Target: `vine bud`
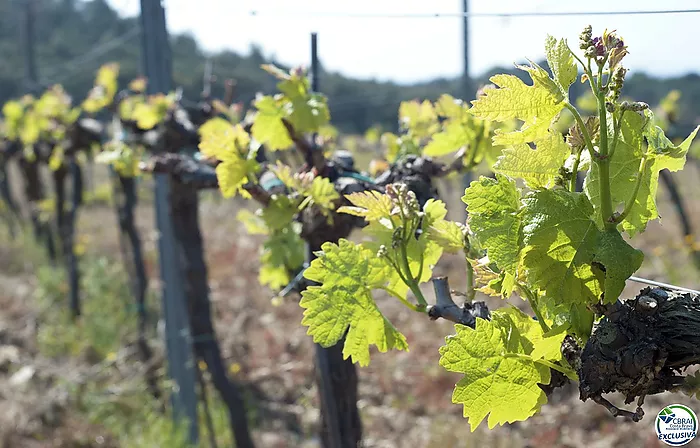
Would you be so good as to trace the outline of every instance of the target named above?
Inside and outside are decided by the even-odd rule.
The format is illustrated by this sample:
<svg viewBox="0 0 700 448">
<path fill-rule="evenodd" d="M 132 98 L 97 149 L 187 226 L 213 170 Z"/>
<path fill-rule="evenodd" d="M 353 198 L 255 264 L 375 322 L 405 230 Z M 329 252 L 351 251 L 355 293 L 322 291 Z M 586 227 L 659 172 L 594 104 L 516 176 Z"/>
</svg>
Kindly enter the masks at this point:
<svg viewBox="0 0 700 448">
<path fill-rule="evenodd" d="M 606 110 L 611 113 L 613 113 L 615 110 L 615 106 L 611 101 L 610 103 L 609 101 L 605 103 Z"/>
<path fill-rule="evenodd" d="M 381 245 L 378 250 L 376 255 L 377 255 L 378 258 L 382 258 L 388 255 L 388 250 L 386 246 L 385 245 Z"/>
<path fill-rule="evenodd" d="M 625 101 L 620 104 L 622 110 L 627 110 L 636 112 L 640 112 L 649 109 L 649 105 L 647 103 L 641 102 L 634 102 L 630 103 L 626 101 Z"/>
<path fill-rule="evenodd" d="M 560 166 L 558 173 L 559 177 L 563 179 L 564 180 L 569 180 L 572 178 L 572 174 L 571 170 L 566 167 L 562 166 L 561 168 Z"/>
<path fill-rule="evenodd" d="M 596 50 L 594 46 L 592 45 L 585 49 L 584 54 L 586 58 L 594 58 L 596 55 Z"/>
<path fill-rule="evenodd" d="M 393 206 L 391 214 L 396 215 L 400 214 L 407 219 L 413 219 L 420 211 L 420 207 L 416 197 L 415 193 L 409 190 L 406 184 L 400 183 L 395 183 L 386 186 L 386 192 L 390 199 Z"/>
<path fill-rule="evenodd" d="M 402 238 L 403 228 L 402 226 L 398 226 L 394 231 L 392 235 L 392 248 L 396 249 L 400 246 L 402 242 Z"/>
<path fill-rule="evenodd" d="M 600 37 L 596 37 L 592 40 L 596 58 L 597 57 L 604 57 L 606 52 L 606 49 L 603 41 Z"/>
<path fill-rule="evenodd" d="M 635 102 L 631 104 L 631 110 L 638 112 L 640 112 L 644 110 L 649 109 L 649 105 L 647 103 L 641 102 Z"/>
<path fill-rule="evenodd" d="M 584 51 L 592 45 L 592 25 L 587 25 L 579 36 L 580 41 L 579 48 Z"/>
<path fill-rule="evenodd" d="M 305 69 L 303 67 L 299 66 L 300 67 L 294 67 L 290 72 L 293 77 L 303 77 L 305 73 Z"/>
</svg>

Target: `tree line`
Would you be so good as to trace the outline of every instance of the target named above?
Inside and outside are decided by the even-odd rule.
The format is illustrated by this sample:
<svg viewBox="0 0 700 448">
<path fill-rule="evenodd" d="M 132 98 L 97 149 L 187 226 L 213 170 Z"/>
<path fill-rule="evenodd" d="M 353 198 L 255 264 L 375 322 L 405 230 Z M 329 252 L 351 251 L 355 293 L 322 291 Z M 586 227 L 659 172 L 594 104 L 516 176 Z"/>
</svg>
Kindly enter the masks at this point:
<svg viewBox="0 0 700 448">
<path fill-rule="evenodd" d="M 138 76 L 141 69 L 141 47 L 137 34 L 111 49 L 109 43 L 131 32 L 139 25 L 138 18 L 121 16 L 104 0 L 34 0 L 37 69 L 40 83 L 44 85 L 59 83 L 72 95 L 81 99 L 92 85 L 96 71 L 103 63 L 114 61 L 120 64 L 120 86 Z M 323 93 L 327 94 L 334 125 L 346 132 L 360 133 L 377 124 L 387 131 L 397 128 L 397 112 L 400 102 L 413 99 L 435 100 L 445 92 L 456 97 L 464 97 L 461 78 L 443 78 L 408 85 L 370 80 L 354 79 L 322 69 Z M 207 53 L 198 44 L 195 38 L 188 34 L 173 34 L 171 38 L 174 80 L 182 89 L 185 97 L 194 100 L 200 97 L 207 59 L 213 62 L 213 73 L 218 80 L 212 87 L 212 94 L 219 97 L 224 95 L 224 79 L 235 79 L 235 99 L 247 107 L 257 92 L 270 93 L 275 91 L 275 79 L 260 72 L 260 64 L 271 63 L 284 67 L 280 62 L 264 55 L 259 47 L 252 46 L 247 55 L 231 51 Z M 0 2 L 0 104 L 27 92 L 24 76 L 24 56 L 21 38 L 23 19 L 22 0 Z M 680 134 L 687 134 L 697 124 L 700 111 L 700 75 L 694 73 L 674 78 L 655 78 L 642 73 L 634 73 L 626 79 L 624 94 L 645 99 L 654 105 L 672 89 L 681 91 L 677 129 Z M 521 76 L 514 68 L 495 67 L 474 80 L 474 87 L 485 84 L 493 73 L 509 73 Z M 584 85 L 577 85 L 571 90 L 574 96 L 584 93 Z"/>
</svg>

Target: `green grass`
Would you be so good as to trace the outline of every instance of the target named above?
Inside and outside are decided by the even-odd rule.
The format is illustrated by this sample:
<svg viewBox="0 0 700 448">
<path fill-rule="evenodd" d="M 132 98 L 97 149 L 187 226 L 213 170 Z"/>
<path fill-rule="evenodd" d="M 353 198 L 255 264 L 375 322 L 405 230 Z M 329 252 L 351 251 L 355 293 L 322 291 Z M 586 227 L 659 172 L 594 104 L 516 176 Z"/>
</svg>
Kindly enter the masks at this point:
<svg viewBox="0 0 700 448">
<path fill-rule="evenodd" d="M 163 412 L 160 404 L 149 393 L 143 376 L 130 376 L 122 372 L 136 369 L 114 367 L 125 346 L 131 346 L 137 337 L 135 308 L 121 261 L 113 260 L 103 256 L 86 255 L 80 262 L 81 282 L 82 316 L 74 322 L 68 311 L 68 283 L 59 259 L 57 267 L 50 266 L 43 252 L 27 231 L 24 237 L 9 241 L 4 229 L 0 229 L 0 243 L 9 248 L 9 263 L 2 267 L 8 271 L 27 273 L 27 263 L 33 264 L 37 285 L 31 306 L 39 312 L 37 344 L 41 354 L 59 361 L 79 357 L 98 372 L 82 383 L 70 377 L 61 380 L 70 392 L 77 412 L 91 422 L 104 428 L 118 445 L 125 448 L 150 448 L 154 447 L 191 448 L 187 440 L 187 424 L 183 419 L 179 425 L 175 424 L 169 409 Z M 208 396 L 214 431 L 218 446 L 233 446 L 227 411 L 213 388 L 209 387 Z M 204 418 L 203 407 L 200 402 L 200 447 L 209 446 L 209 436 Z M 161 390 L 168 392 L 173 390 L 163 371 L 159 372 Z M 159 308 L 158 298 L 151 294 L 149 312 L 156 316 Z M 122 361 L 127 364 L 138 362 L 134 355 Z"/>
</svg>

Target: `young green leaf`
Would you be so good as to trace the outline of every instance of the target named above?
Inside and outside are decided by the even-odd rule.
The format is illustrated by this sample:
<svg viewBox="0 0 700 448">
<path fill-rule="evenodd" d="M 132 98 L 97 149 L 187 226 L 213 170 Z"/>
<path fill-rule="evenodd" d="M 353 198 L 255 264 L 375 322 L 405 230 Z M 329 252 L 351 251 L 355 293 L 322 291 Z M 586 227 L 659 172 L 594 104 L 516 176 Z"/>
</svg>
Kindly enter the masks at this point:
<svg viewBox="0 0 700 448">
<path fill-rule="evenodd" d="M 251 130 L 251 134 L 256 140 L 265 145 L 272 151 L 288 149 L 293 143 L 282 120 L 287 116 L 281 105 L 272 96 L 261 96 L 255 100 L 254 105 L 257 110 Z"/>
<path fill-rule="evenodd" d="M 520 130 L 506 133 L 497 131 L 493 141 L 496 144 L 505 146 L 530 142 L 542 137 L 547 134 L 549 128 L 555 118 L 563 108 L 565 98 L 560 89 L 541 67 L 533 63 L 530 67 L 522 66 L 517 67 L 528 72 L 533 82 L 533 86 L 528 86 L 516 76 L 503 74 L 493 76 L 489 79 L 500 88 L 487 90 L 485 94 L 475 101 L 470 111 L 474 115 L 485 120 L 504 121 L 512 119 L 518 119 L 524 122 Z"/>
<path fill-rule="evenodd" d="M 408 101 L 400 103 L 399 112 L 399 117 L 400 125 L 410 133 L 414 137 L 419 138 L 426 138 L 432 135 L 438 128 L 437 116 L 434 108 L 430 101 L 425 100 L 421 104 L 417 101 Z"/>
<path fill-rule="evenodd" d="M 471 142 L 475 136 L 475 132 L 464 124 L 455 120 L 445 125 L 442 131 L 432 135 L 432 139 L 425 147 L 423 151 L 424 156 L 437 157 L 446 155 L 457 151 Z"/>
<path fill-rule="evenodd" d="M 639 269 L 643 261 L 644 257 L 642 252 L 633 248 L 625 242 L 621 235 L 616 231 L 606 231 L 600 233 L 595 252 L 593 263 L 603 265 L 605 274 L 604 297 L 604 302 L 611 303 L 615 302 L 624 289 L 626 280 Z"/>
<path fill-rule="evenodd" d="M 613 207 L 621 207 L 626 206 L 633 193 L 638 188 L 633 204 L 622 223 L 622 228 L 631 236 L 644 231 L 648 222 L 659 217 L 656 202 L 659 172 L 664 169 L 677 171 L 683 168 L 687 152 L 698 131 L 698 127 L 678 146 L 673 145 L 665 136 L 662 130 L 651 123 L 647 123 L 639 114 L 627 112 L 622 121 L 620 135 L 614 154 L 610 161 L 610 188 Z M 593 168 L 589 173 L 584 184 L 584 189 L 593 204 L 599 204 L 600 188 L 599 171 Z M 596 217 L 597 223 L 603 223 L 599 212 Z M 641 180 L 637 188 L 637 183 L 641 167 Z M 649 147 L 644 148 L 645 137 Z"/>
<path fill-rule="evenodd" d="M 304 243 L 300 236 L 298 231 L 295 231 L 294 226 L 290 224 L 286 227 L 278 230 L 273 231 L 263 245 L 260 259 L 261 263 L 259 278 L 261 284 L 269 286 L 272 290 L 279 290 L 286 286 L 291 280 L 290 272 L 298 269 L 303 265 L 305 256 Z"/>
<path fill-rule="evenodd" d="M 577 65 L 565 39 L 559 40 L 548 34 L 545 43 L 545 51 L 548 64 L 554 76 L 554 80 L 560 88 L 565 98 L 568 98 L 568 92 L 569 88 L 577 78 L 578 72 Z"/>
<path fill-rule="evenodd" d="M 555 362 L 562 360 L 561 345 L 566 334 L 562 332 L 549 336 L 545 336 L 541 326 L 532 318 L 514 306 L 510 306 L 495 313 L 494 319 L 503 321 L 507 319 L 511 321 L 511 325 L 516 328 L 521 337 L 519 338 L 510 338 L 511 343 L 518 344 L 514 347 L 509 347 L 511 350 L 524 353 L 530 356 L 535 361 L 542 359 Z M 507 324 L 501 325 L 507 329 L 511 326 Z"/>
<path fill-rule="evenodd" d="M 310 81 L 303 70 L 293 69 L 288 73 L 275 66 L 267 64 L 261 67 L 281 81 L 276 85 L 281 93 L 275 97 L 285 118 L 291 123 L 297 133 L 317 132 L 330 121 L 330 116 L 324 95 L 311 92 Z"/>
<path fill-rule="evenodd" d="M 290 224 L 298 212 L 298 207 L 299 203 L 297 199 L 291 199 L 286 195 L 272 195 L 270 202 L 262 211 L 262 218 L 268 228 L 272 231 L 284 228 Z"/>
<path fill-rule="evenodd" d="M 435 222 L 429 226 L 426 234 L 427 238 L 438 244 L 445 252 L 452 253 L 456 253 L 465 248 L 465 229 L 463 224 L 451 221 L 447 221 L 443 219 Z"/>
<path fill-rule="evenodd" d="M 606 292 L 605 300 L 610 301 L 616 300 L 624 287 L 624 281 L 640 267 L 643 257 L 640 251 L 632 249 L 624 241 L 599 230 L 592 218 L 593 208 L 587 197 L 581 193 L 572 193 L 562 189 L 534 191 L 524 199 L 523 229 L 524 253 L 522 264 L 528 271 L 528 278 L 531 283 L 542 290 L 547 296 L 554 297 L 566 303 L 591 303 L 599 301 L 602 291 Z M 611 250 L 616 252 L 614 259 L 609 255 Z"/>
<path fill-rule="evenodd" d="M 354 206 L 343 206 L 338 209 L 338 213 L 346 213 L 362 217 L 369 222 L 378 220 L 384 218 L 390 218 L 392 207 L 391 201 L 387 195 L 376 191 L 371 190 L 369 191 L 353 193 L 345 196 Z"/>
<path fill-rule="evenodd" d="M 551 377 L 550 369 L 530 356 L 535 346 L 528 336 L 537 335 L 538 323 L 530 318 L 531 326 L 512 311 L 495 310 L 492 321 L 477 318 L 475 329 L 455 324 L 456 334 L 446 338 L 446 345 L 440 348 L 440 365 L 452 372 L 463 373 L 464 377 L 456 384 L 452 399 L 453 403 L 463 403 L 465 416 L 468 420 L 473 432 L 487 415 L 490 430 L 497 425 L 525 420 L 536 413 L 548 399 L 538 384 L 549 384 Z M 541 357 L 552 353 L 550 349 L 540 349 L 537 354 Z M 546 342 L 547 347 L 556 340 L 552 339 Z M 541 334 L 538 344 L 543 344 Z"/>
<path fill-rule="evenodd" d="M 300 306 L 305 309 L 302 324 L 308 327 L 307 333 L 312 336 L 314 341 L 324 347 L 329 347 L 337 343 L 347 333 L 343 351 L 344 359 L 350 358 L 364 367 L 370 362 L 369 345 L 375 345 L 381 353 L 389 349 L 408 350 L 406 338 L 381 314 L 372 297 L 371 289 L 384 286 L 390 275 L 390 268 L 370 250 L 341 238 L 338 244 L 326 243 L 321 247 L 323 251 L 311 264 L 304 275 L 307 279 L 320 283 L 320 286 L 310 286 L 302 294 Z"/>
<path fill-rule="evenodd" d="M 521 178 L 532 188 L 553 186 L 555 178 L 559 175 L 559 171 L 572 151 L 559 133 L 550 131 L 542 138 L 535 141 L 536 148 L 532 149 L 527 143 L 518 144 L 504 150 L 492 169 L 496 172 L 507 175 L 512 178 Z"/>
<path fill-rule="evenodd" d="M 482 176 L 471 184 L 465 191 L 462 201 L 466 204 L 469 217 L 468 224 L 477 237 L 481 244 L 487 251 L 489 259 L 494 262 L 501 270 L 514 273 L 519 259 L 520 247 L 520 234 L 521 220 L 519 216 L 520 204 L 520 193 L 514 182 L 501 174 L 497 174 L 495 179 Z"/>
</svg>

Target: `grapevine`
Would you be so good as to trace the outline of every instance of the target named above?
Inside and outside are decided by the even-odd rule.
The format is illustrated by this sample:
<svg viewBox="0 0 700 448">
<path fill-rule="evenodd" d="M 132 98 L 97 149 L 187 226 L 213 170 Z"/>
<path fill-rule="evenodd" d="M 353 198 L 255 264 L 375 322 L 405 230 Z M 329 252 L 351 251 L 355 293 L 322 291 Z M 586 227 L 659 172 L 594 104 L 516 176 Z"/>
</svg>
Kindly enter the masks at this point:
<svg viewBox="0 0 700 448">
<path fill-rule="evenodd" d="M 621 65 L 628 48 L 613 31 L 594 38 L 590 26 L 579 36 L 583 57 L 575 56 L 564 39 L 547 38 L 545 48 L 551 74 L 535 63 L 517 67 L 529 74 L 532 86 L 511 75 L 496 75 L 490 79 L 496 85 L 474 101 L 469 113 L 482 120 L 505 121 L 516 119 L 523 123 L 515 130 L 497 130 L 492 142 L 505 147 L 493 168 L 496 178 L 480 178 L 468 187 L 463 198 L 470 216 L 466 227 L 444 220 L 445 205 L 433 199 L 419 205 L 417 195 L 404 186 L 390 184 L 384 194 L 363 193 L 347 196 L 354 206 L 338 210 L 364 217 L 369 224 L 363 231 L 373 241 L 358 244 L 345 240 L 325 246 L 304 276 L 321 284 L 303 292 L 304 324 L 317 342 L 327 345 L 335 343 L 341 334 L 337 329 L 350 328 L 343 353 L 362 365 L 369 363 L 368 345 L 376 345 L 379 350 L 408 349 L 401 334 L 376 308 L 371 290 L 384 290 L 412 310 L 430 314 L 431 307 L 418 286 L 431 278 L 431 269 L 445 249 L 462 249 L 475 274 L 477 288 L 505 299 L 515 292 L 528 302 L 537 318 L 532 319 L 514 309 L 492 311 L 489 319 L 463 319 L 472 326 L 458 324 L 440 352 L 442 367 L 465 375 L 455 388 L 452 401 L 462 404 L 473 430 L 488 416 L 488 427 L 529 418 L 547 401 L 542 385 L 549 385 L 557 373 L 580 382 L 581 398 L 596 400 L 616 414 L 641 419 L 643 396 L 670 388 L 669 371 L 680 366 L 657 361 L 627 372 L 636 386 L 630 390 L 622 373 L 600 376 L 603 363 L 595 355 L 603 331 L 593 333 L 594 321 L 603 316 L 606 323 L 622 303 L 618 300 L 627 279 L 642 265 L 643 253 L 629 245 L 622 234 L 632 237 L 645 230 L 647 223 L 658 217 L 655 200 L 660 170 L 680 170 L 697 129 L 678 146 L 667 139 L 646 103 L 619 101 L 626 71 Z M 583 72 L 580 79 L 589 85 L 597 104 L 595 115 L 585 118 L 569 100 L 568 89 L 579 77 L 579 66 Z M 640 407 L 633 413 L 619 410 L 601 396 L 615 390 L 626 393 L 628 401 L 640 396 Z M 552 127 L 565 108 L 576 118 L 566 139 Z M 586 346 L 580 359 L 563 354 L 562 346 Z M 579 171 L 585 174 L 583 191 L 577 191 L 575 179 Z M 652 367 L 658 374 L 650 380 L 643 380 Z M 442 303 L 450 305 L 442 287 Z M 407 300 L 410 290 L 416 302 Z M 524 190 L 516 180 L 524 181 Z"/>
<path fill-rule="evenodd" d="M 376 353 L 410 350 L 408 338 L 381 312 L 377 301 L 389 297 L 423 318 L 450 320 L 455 329 L 436 355 L 443 369 L 464 375 L 455 386 L 451 401 L 461 406 L 473 432 L 484 420 L 489 428 L 531 418 L 543 408 L 554 388 L 578 381 L 581 400 L 593 400 L 615 415 L 641 421 L 645 396 L 671 390 L 697 394 L 698 375 L 683 375 L 685 368 L 698 363 L 700 343 L 692 327 L 700 321 L 697 295 L 647 287 L 631 300 L 620 299 L 628 279 L 640 269 L 645 255 L 632 244 L 659 215 L 656 199 L 660 176 L 673 195 L 674 186 L 669 173 L 681 170 L 700 126 L 680 143 L 666 137 L 676 112 L 673 94 L 657 108 L 624 97 L 626 43 L 612 30 L 595 37 L 590 25 L 579 35 L 579 52 L 573 52 L 566 40 L 548 36 L 545 42 L 547 69 L 535 63 L 517 66 L 528 80 L 505 74 L 494 75 L 470 104 L 446 94 L 433 101 L 406 101 L 399 106 L 399 132 L 371 133 L 388 149 L 367 174 L 356 167 L 352 153 L 340 149 L 325 95 L 313 91 L 304 69 L 261 68 L 277 80 L 277 94 L 258 95 L 245 115 L 241 106 L 207 96 L 199 103 L 186 105 L 179 91 L 149 96 L 146 78 L 135 79 L 125 91 L 118 88 L 119 65 L 109 64 L 98 70 L 94 87 L 79 107 L 56 85 L 37 98 L 28 96 L 3 106 L 3 150 L 0 154 L 0 193 L 11 213 L 18 214 L 7 183 L 6 162 L 17 158 L 22 169 L 37 236 L 46 239 L 50 255 L 54 252 L 51 228 L 41 208 L 54 213 L 61 248 L 71 280 L 71 311 L 79 316 L 77 257 L 73 248 L 76 214 L 82 202 L 81 158 L 98 151 L 97 160 L 110 165 L 120 228 L 120 243 L 139 314 L 139 344 L 144 362 L 153 357 L 146 340 L 145 295 L 147 284 L 140 239 L 134 223 L 137 181 L 144 173 L 167 174 L 173 188 L 168 211 L 173 216 L 179 267 L 183 277 L 196 358 L 206 365 L 225 403 L 238 446 L 252 446 L 239 385 L 228 378 L 214 330 L 199 215 L 199 190 L 218 189 L 223 197 L 254 201 L 255 210 L 239 209 L 236 218 L 250 234 L 261 235 L 259 282 L 277 293 L 272 303 L 279 306 L 292 290 L 299 294 L 303 325 L 327 363 L 317 360 L 324 444 L 336 435 L 354 445 L 362 439 L 355 364 L 365 368 Z M 491 173 L 470 183 L 461 197 L 469 219 L 453 222 L 439 193 L 437 180 L 478 171 Z M 456 304 L 447 278 L 433 275 L 445 253 L 464 256 L 466 288 L 463 305 Z M 528 313 L 510 305 L 491 310 L 476 292 L 506 300 L 515 295 L 527 303 Z M 41 163 L 50 167 L 57 193 L 54 202 L 47 200 L 38 172 Z M 604 394 L 622 392 L 626 404 L 637 402 L 634 412 L 613 405 Z M 591 92 L 575 103 L 569 96 L 572 84 L 584 83 Z M 332 430 L 333 406 L 351 424 Z M 112 121 L 105 126 L 84 115 L 109 111 Z M 71 207 L 65 214 L 65 180 L 73 180 Z M 153 375 L 148 380 L 156 399 L 161 396 Z M 674 198 L 682 221 L 685 213 L 679 199 Z M 433 297 L 425 291 L 431 281 Z"/>
</svg>

